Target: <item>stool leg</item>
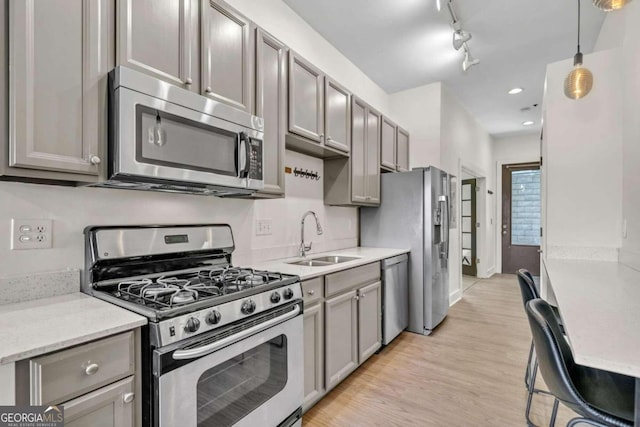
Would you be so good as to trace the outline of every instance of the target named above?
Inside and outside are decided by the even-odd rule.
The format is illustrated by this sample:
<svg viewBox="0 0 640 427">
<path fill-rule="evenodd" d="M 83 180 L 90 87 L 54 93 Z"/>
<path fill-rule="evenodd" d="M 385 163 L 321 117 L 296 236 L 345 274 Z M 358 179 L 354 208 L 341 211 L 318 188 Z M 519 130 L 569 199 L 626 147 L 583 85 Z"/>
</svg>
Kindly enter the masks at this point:
<svg viewBox="0 0 640 427">
<path fill-rule="evenodd" d="M 527 389 L 529 389 L 529 385 L 531 374 L 531 365 L 534 349 L 534 345 L 532 340 L 529 353 L 525 375 L 525 385 Z"/>
<path fill-rule="evenodd" d="M 534 391 L 534 386 L 537 373 L 537 360 L 531 370 L 531 378 L 529 379 L 528 390 L 528 395 L 526 409 L 525 413 L 526 419 L 528 426 L 536 426 L 530 419 L 530 413 Z"/>
<path fill-rule="evenodd" d="M 558 399 L 554 399 L 554 403 L 551 417 L 549 427 L 554 427 L 557 415 L 559 403 Z"/>
</svg>

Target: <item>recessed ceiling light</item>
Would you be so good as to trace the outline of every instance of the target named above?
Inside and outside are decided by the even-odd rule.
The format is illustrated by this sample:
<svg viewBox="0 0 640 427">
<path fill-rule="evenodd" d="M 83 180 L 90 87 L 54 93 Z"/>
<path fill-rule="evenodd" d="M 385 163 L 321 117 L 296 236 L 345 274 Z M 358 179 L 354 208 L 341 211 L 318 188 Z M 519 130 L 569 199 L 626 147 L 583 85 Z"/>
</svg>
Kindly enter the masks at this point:
<svg viewBox="0 0 640 427">
<path fill-rule="evenodd" d="M 517 87 L 508 91 L 508 94 L 512 95 L 521 93 L 525 89 L 518 87 Z"/>
<path fill-rule="evenodd" d="M 521 124 L 525 126 L 530 126 L 534 124 L 534 121 L 525 121 Z"/>
</svg>

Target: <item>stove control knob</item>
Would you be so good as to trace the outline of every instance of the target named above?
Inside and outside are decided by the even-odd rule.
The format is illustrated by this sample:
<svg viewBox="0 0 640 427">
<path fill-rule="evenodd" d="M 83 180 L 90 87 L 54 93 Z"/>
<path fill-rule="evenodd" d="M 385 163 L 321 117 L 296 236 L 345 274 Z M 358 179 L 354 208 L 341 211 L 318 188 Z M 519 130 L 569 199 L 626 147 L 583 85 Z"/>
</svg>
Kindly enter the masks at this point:
<svg viewBox="0 0 640 427">
<path fill-rule="evenodd" d="M 272 293 L 270 299 L 273 304 L 279 303 L 281 299 L 281 298 L 280 294 L 277 291 Z"/>
<path fill-rule="evenodd" d="M 254 301 L 249 299 L 249 300 L 244 301 L 241 307 L 241 312 L 246 315 L 251 314 L 255 311 L 256 307 L 256 305 Z"/>
<path fill-rule="evenodd" d="M 191 333 L 195 332 L 199 329 L 200 325 L 200 321 L 196 318 L 192 317 L 188 319 L 186 324 L 184 328 L 186 332 L 190 332 Z"/>
<path fill-rule="evenodd" d="M 211 325 L 213 325 L 218 324 L 221 320 L 221 314 L 216 310 L 214 310 L 210 312 L 206 318 L 206 322 Z"/>
<path fill-rule="evenodd" d="M 288 288 L 283 291 L 283 295 L 285 300 L 290 300 L 294 295 L 294 293 L 292 289 Z"/>
</svg>

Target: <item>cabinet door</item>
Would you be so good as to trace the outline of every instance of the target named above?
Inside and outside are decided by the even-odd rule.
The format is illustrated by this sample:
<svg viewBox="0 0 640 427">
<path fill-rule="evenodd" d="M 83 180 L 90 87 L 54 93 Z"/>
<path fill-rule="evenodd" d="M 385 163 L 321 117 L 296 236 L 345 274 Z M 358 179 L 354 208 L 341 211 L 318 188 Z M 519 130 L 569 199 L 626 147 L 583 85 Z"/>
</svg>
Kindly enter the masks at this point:
<svg viewBox="0 0 640 427">
<path fill-rule="evenodd" d="M 304 326 L 304 403 L 303 408 L 305 411 L 321 398 L 324 394 L 324 327 L 323 304 L 318 303 L 308 307 L 305 306 L 303 318 Z"/>
<path fill-rule="evenodd" d="M 10 85 L 9 166 L 91 175 L 99 175 L 100 152 L 106 135 L 106 76 L 112 64 L 109 46 L 109 18 L 112 11 L 108 0 L 51 0 L 47 1 L 23 0 L 10 2 Z"/>
<path fill-rule="evenodd" d="M 324 76 L 320 71 L 290 50 L 289 57 L 289 131 L 317 143 L 322 143 L 324 138 L 324 96 L 323 84 Z"/>
<path fill-rule="evenodd" d="M 193 50 L 193 44 L 198 42 L 197 29 L 192 27 L 198 23 L 193 21 L 192 8 L 194 8 L 197 16 L 197 3 L 191 0 L 117 0 L 118 21 L 116 45 L 118 65 L 123 65 L 176 85 L 190 89 L 197 90 L 199 72 L 197 50 Z"/>
<path fill-rule="evenodd" d="M 352 202 L 357 203 L 366 203 L 366 160 L 365 156 L 366 152 L 366 130 L 367 106 L 359 99 L 353 96 L 352 109 L 352 150 L 350 158 L 351 164 L 351 188 L 352 192 L 351 197 Z"/>
<path fill-rule="evenodd" d="M 343 87 L 329 78 L 325 76 L 325 145 L 346 152 L 350 152 L 351 142 L 351 105 L 350 100 L 351 94 Z"/>
<path fill-rule="evenodd" d="M 65 427 L 131 427 L 135 425 L 134 418 L 134 377 L 128 378 L 79 397 L 71 401 L 64 403 Z"/>
<path fill-rule="evenodd" d="M 357 297 L 357 291 L 353 290 L 327 300 L 325 304 L 325 346 L 325 385 L 328 392 L 352 372 L 358 365 Z"/>
<path fill-rule="evenodd" d="M 359 289 L 358 294 L 359 298 L 358 303 L 358 335 L 359 363 L 362 363 L 371 356 L 381 347 L 382 333 L 381 288 L 381 283 L 380 281 Z"/>
<path fill-rule="evenodd" d="M 399 172 L 409 171 L 409 133 L 405 130 L 399 127 L 397 129 L 397 147 L 396 158 L 397 162 L 396 167 Z"/>
<path fill-rule="evenodd" d="M 247 112 L 252 112 L 253 68 L 252 39 L 251 24 L 248 19 L 220 0 L 202 0 L 203 20 L 202 43 L 202 71 L 204 94 L 213 99 Z"/>
<path fill-rule="evenodd" d="M 381 134 L 380 129 L 381 119 L 381 115 L 377 112 L 369 108 L 367 111 L 367 117 L 366 124 L 367 128 L 366 137 L 366 176 L 366 198 L 368 203 L 376 204 L 380 204 L 380 138 Z"/>
<path fill-rule="evenodd" d="M 395 171 L 396 169 L 396 137 L 397 139 L 396 125 L 391 121 L 383 116 L 381 126 L 381 151 L 380 166 L 388 170 Z"/>
<path fill-rule="evenodd" d="M 283 44 L 261 29 L 256 29 L 256 115 L 264 118 L 264 178 L 265 188 L 259 192 L 277 195 L 284 195 L 285 188 L 284 163 L 287 106 L 286 85 L 286 57 L 287 49 Z"/>
</svg>

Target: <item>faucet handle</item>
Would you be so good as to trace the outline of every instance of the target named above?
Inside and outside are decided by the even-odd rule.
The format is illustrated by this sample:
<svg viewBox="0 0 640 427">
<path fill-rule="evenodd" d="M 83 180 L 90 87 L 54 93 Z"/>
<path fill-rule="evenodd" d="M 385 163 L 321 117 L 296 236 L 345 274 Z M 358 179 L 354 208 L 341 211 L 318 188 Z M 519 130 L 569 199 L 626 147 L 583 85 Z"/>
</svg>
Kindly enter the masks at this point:
<svg viewBox="0 0 640 427">
<path fill-rule="evenodd" d="M 306 253 L 306 251 L 310 251 L 312 247 L 312 242 L 311 241 L 308 245 L 308 247 L 306 244 L 304 248 Z"/>
</svg>

